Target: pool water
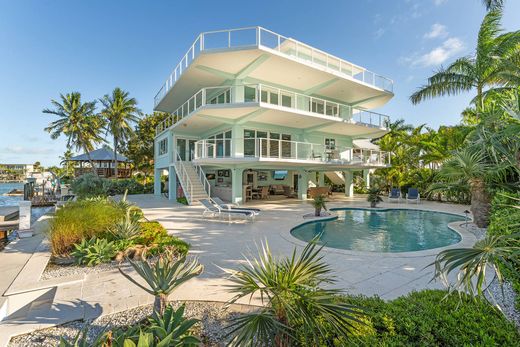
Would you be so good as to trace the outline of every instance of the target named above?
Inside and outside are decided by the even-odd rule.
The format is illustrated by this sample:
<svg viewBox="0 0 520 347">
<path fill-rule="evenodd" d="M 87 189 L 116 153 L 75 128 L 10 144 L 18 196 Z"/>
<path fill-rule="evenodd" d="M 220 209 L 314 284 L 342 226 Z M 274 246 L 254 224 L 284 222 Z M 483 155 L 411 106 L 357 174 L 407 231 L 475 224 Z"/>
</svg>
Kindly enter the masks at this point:
<svg viewBox="0 0 520 347">
<path fill-rule="evenodd" d="M 397 252 L 418 251 L 442 247 L 458 243 L 461 239 L 460 235 L 448 227 L 449 222 L 464 221 L 464 217 L 446 213 L 404 209 L 373 210 L 367 209 L 342 209 L 334 211 L 339 215 L 337 219 L 325 221 L 314 221 L 298 226 L 290 231 L 293 236 L 303 241 L 310 241 L 317 236 L 317 242 L 328 247 L 349 250 L 372 252 Z"/>
</svg>

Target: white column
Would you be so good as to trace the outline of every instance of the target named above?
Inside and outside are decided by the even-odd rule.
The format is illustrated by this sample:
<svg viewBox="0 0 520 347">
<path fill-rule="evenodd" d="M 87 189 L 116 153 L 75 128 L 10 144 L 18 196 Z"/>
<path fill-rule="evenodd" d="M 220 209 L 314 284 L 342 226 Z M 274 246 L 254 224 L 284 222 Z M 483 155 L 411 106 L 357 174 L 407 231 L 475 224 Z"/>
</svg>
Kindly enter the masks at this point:
<svg viewBox="0 0 520 347">
<path fill-rule="evenodd" d="M 344 171 L 343 174 L 345 181 L 345 196 L 349 197 L 353 197 L 354 193 L 353 174 L 353 172 L 351 171 Z"/>
<path fill-rule="evenodd" d="M 168 193 L 169 193 L 168 197 L 170 201 L 177 201 L 177 178 L 174 166 L 170 166 L 168 170 Z"/>
<path fill-rule="evenodd" d="M 232 202 L 235 203 L 241 203 L 244 201 L 243 196 L 243 169 L 239 169 L 235 168 L 231 169 L 232 183 Z"/>
<path fill-rule="evenodd" d="M 298 199 L 305 200 L 307 199 L 307 192 L 309 185 L 309 179 L 308 174 L 305 170 L 301 170 L 297 172 L 299 176 L 298 179 Z"/>
<path fill-rule="evenodd" d="M 324 187 L 325 185 L 325 177 L 324 172 L 319 172 L 318 175 L 318 184 L 320 187 Z"/>
<path fill-rule="evenodd" d="M 244 135 L 243 131 L 243 127 L 236 124 L 232 126 L 232 138 L 231 155 L 234 157 L 239 158 L 243 158 L 244 156 L 244 146 L 243 139 Z"/>
<path fill-rule="evenodd" d="M 162 169 L 155 169 L 154 172 L 154 195 L 159 196 L 161 195 L 161 177 Z"/>
<path fill-rule="evenodd" d="M 363 171 L 363 179 L 365 183 L 366 188 L 369 189 L 370 187 L 370 170 L 368 169 L 364 170 Z"/>
</svg>

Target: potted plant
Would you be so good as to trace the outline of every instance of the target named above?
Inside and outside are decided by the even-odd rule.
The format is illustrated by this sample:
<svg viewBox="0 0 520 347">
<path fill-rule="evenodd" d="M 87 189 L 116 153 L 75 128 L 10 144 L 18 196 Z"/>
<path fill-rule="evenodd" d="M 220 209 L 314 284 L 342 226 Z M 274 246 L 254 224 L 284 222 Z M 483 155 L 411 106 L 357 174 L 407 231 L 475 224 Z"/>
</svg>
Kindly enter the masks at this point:
<svg viewBox="0 0 520 347">
<path fill-rule="evenodd" d="M 383 201 L 382 197 L 380 195 L 380 189 L 376 187 L 373 187 L 368 190 L 368 194 L 367 201 L 370 202 L 370 207 L 373 208 L 377 207 L 377 205 L 378 203 Z"/>
<path fill-rule="evenodd" d="M 327 202 L 326 199 L 325 195 L 318 195 L 314 197 L 312 204 L 315 209 L 315 215 L 316 217 L 320 217 L 321 215 L 321 211 L 322 209 L 327 210 L 326 203 Z"/>
</svg>

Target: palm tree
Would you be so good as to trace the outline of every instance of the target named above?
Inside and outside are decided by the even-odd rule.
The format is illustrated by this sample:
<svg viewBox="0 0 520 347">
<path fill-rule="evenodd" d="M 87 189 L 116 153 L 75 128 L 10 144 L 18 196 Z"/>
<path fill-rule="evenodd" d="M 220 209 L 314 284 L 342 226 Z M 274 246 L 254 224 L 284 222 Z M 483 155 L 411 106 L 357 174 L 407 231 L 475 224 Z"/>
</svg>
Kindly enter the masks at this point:
<svg viewBox="0 0 520 347">
<path fill-rule="evenodd" d="M 107 122 L 107 130 L 113 136 L 115 177 L 118 178 L 118 164 L 117 157 L 118 145 L 129 139 L 133 132 L 132 124 L 138 121 L 141 112 L 137 106 L 137 102 L 135 98 L 130 98 L 128 92 L 124 91 L 118 87 L 113 90 L 112 95 L 105 95 L 100 101 L 104 107 L 101 113 Z"/>
<path fill-rule="evenodd" d="M 477 152 L 470 148 L 465 148 L 454 153 L 452 157 L 446 160 L 439 172 L 439 176 L 446 179 L 451 182 L 462 184 L 468 184 L 471 192 L 471 209 L 474 221 L 477 226 L 482 228 L 487 226 L 489 220 L 490 206 L 490 202 L 491 198 L 487 190 L 487 181 L 490 168 L 481 152 Z"/>
<path fill-rule="evenodd" d="M 505 0 L 482 0 L 483 3 L 488 11 L 490 10 L 501 9 L 503 6 L 505 2 Z"/>
<path fill-rule="evenodd" d="M 261 309 L 232 319 L 230 334 L 233 338 L 230 345 L 237 346 L 295 346 L 295 327 L 302 324 L 304 331 L 309 332 L 305 345 L 319 345 L 320 338 L 324 338 L 322 328 L 324 324 L 330 324 L 337 336 L 347 338 L 352 327 L 357 324 L 362 324 L 359 319 L 363 314 L 360 308 L 343 303 L 337 297 L 339 290 L 323 288 L 319 285 L 333 283 L 330 267 L 324 261 L 315 243 L 311 241 L 298 256 L 295 249 L 290 258 L 275 258 L 270 251 L 267 242 L 263 246 L 258 259 L 248 260 L 238 271 L 232 272 L 230 291 L 237 294 L 230 300 L 231 304 L 244 297 L 259 297 L 263 304 Z"/>
<path fill-rule="evenodd" d="M 96 169 L 89 152 L 94 149 L 95 145 L 104 141 L 100 133 L 104 125 L 103 119 L 95 113 L 96 105 L 96 101 L 82 103 L 80 92 L 73 92 L 65 95 L 60 93 L 61 103 L 52 99 L 51 102 L 54 107 L 53 109 L 46 108 L 41 112 L 58 116 L 58 120 L 52 122 L 44 130 L 50 133 L 53 140 L 64 134 L 67 138 L 67 149 L 74 148 L 85 151 L 94 174 L 97 174 Z"/>
<path fill-rule="evenodd" d="M 514 58 L 512 53 L 517 52 L 520 41 L 520 31 L 502 34 L 500 23 L 502 16 L 502 9 L 498 8 L 488 12 L 481 25 L 478 37 L 475 53 L 471 56 L 459 58 L 446 68 L 441 67 L 433 76 L 429 78 L 427 84 L 419 88 L 410 98 L 413 104 L 417 104 L 427 99 L 447 95 L 454 95 L 470 91 L 476 90 L 477 94 L 473 101 L 476 105 L 477 113 L 483 108 L 485 94 L 490 89 L 498 87 L 509 88 L 510 76 L 507 72 L 510 68 L 511 64 L 510 60 Z"/>
</svg>

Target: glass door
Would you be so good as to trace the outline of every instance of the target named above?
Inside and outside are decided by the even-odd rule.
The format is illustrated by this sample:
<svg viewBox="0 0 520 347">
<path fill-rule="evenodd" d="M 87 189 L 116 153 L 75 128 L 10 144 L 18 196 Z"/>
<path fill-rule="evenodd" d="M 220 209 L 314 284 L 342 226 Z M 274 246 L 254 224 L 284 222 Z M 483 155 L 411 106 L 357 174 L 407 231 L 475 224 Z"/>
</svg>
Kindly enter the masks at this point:
<svg viewBox="0 0 520 347">
<path fill-rule="evenodd" d="M 185 161 L 186 159 L 186 139 L 179 139 L 179 137 L 176 141 L 177 145 L 177 152 L 181 160 Z"/>
<path fill-rule="evenodd" d="M 189 150 L 188 157 L 189 159 L 187 160 L 192 161 L 194 159 L 195 153 L 195 146 L 196 140 L 189 140 L 189 146 L 188 144 Z"/>
</svg>

